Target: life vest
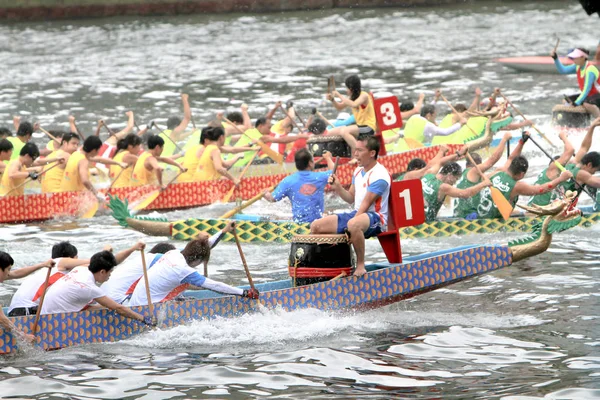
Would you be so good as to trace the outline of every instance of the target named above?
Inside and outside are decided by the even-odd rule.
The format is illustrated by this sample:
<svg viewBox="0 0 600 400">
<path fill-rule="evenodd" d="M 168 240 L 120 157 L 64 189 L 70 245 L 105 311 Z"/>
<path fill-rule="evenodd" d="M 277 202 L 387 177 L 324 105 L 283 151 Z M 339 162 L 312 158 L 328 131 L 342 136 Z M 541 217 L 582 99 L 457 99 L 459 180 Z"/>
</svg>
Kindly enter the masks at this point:
<svg viewBox="0 0 600 400">
<path fill-rule="evenodd" d="M 78 168 L 79 168 L 79 162 L 86 158 L 85 154 L 80 150 L 72 153 L 65 167 L 61 183 L 60 192 L 81 191 L 85 190 L 85 187 L 81 181 L 81 180 Z"/>
<path fill-rule="evenodd" d="M 352 112 L 355 118 L 357 125 L 362 126 L 368 126 L 375 131 L 377 130 L 377 127 L 375 114 L 373 100 L 371 96 L 367 94 L 368 99 L 368 103 L 365 105 L 361 105 L 356 108 L 352 108 Z M 366 92 L 362 91 L 361 95 Z"/>
<path fill-rule="evenodd" d="M 579 87 L 582 92 L 585 85 L 585 78 L 588 72 L 595 72 L 596 81 L 594 81 L 589 93 L 588 92 L 588 97 L 596 94 L 600 93 L 600 74 L 596 66 L 593 65 L 588 62 L 586 62 L 585 68 L 582 70 L 578 65 L 576 68 L 576 74 Z"/>
<path fill-rule="evenodd" d="M 235 147 L 249 146 L 253 143 L 252 139 L 257 140 L 262 139 L 262 135 L 255 127 L 250 129 L 246 130 L 244 135 L 242 135 L 235 145 Z M 250 162 L 254 155 L 254 152 L 246 152 L 243 158 L 237 161 L 234 165 L 236 167 L 243 167 Z"/>
<path fill-rule="evenodd" d="M 113 180 L 112 187 L 114 188 L 118 188 L 131 186 L 131 178 L 133 171 L 134 166 L 130 165 L 123 170 L 120 166 L 116 165 L 110 165 L 109 172 L 109 177 Z M 114 161 L 122 163 L 125 155 L 129 153 L 128 151 L 122 151 L 114 157 Z"/>
<path fill-rule="evenodd" d="M 186 182 L 190 182 L 194 181 L 194 177 L 199 161 L 197 157 L 198 150 L 204 145 L 197 144 L 199 145 L 192 146 L 187 150 L 184 157 L 183 156 L 182 166 L 188 170 L 177 177 L 177 183 Z"/>
<path fill-rule="evenodd" d="M 424 130 L 426 125 L 429 121 L 419 115 L 412 115 L 407 121 L 404 130 L 404 136 L 411 139 L 415 140 L 423 144 L 425 140 L 424 134 Z"/>
<path fill-rule="evenodd" d="M 214 144 L 210 144 L 204 149 L 203 153 L 198 161 L 196 170 L 193 176 L 193 181 L 202 181 L 219 179 L 220 175 L 217 171 L 212 160 L 211 156 L 211 152 L 216 149 L 218 149 L 218 146 Z"/>
<path fill-rule="evenodd" d="M 135 187 L 140 186 L 151 184 L 156 184 L 157 182 L 155 171 L 148 170 L 145 166 L 145 162 L 148 158 L 153 156 L 150 152 L 146 151 L 139 157 L 133 169 L 133 172 L 131 178 L 131 186 Z"/>
<path fill-rule="evenodd" d="M 462 126 L 460 129 L 448 136 L 440 136 L 436 135 L 432 140 L 431 145 L 448 144 L 462 144 L 479 137 L 484 133 L 486 124 L 488 119 L 485 117 L 480 116 L 478 117 L 472 117 L 468 119 L 467 124 Z M 452 119 L 451 118 L 452 114 L 447 115 L 438 126 L 445 128 L 452 126 Z M 478 135 L 476 136 L 472 133 L 474 132 Z M 447 125 L 449 120 L 450 125 Z"/>
<path fill-rule="evenodd" d="M 167 129 L 167 130 L 162 131 L 159 135 L 164 141 L 164 145 L 163 150 L 161 154 L 162 157 L 167 157 L 172 155 L 175 153 L 176 147 L 174 142 L 171 138 L 171 136 L 172 130 Z"/>
<path fill-rule="evenodd" d="M 7 137 L 7 141 L 8 140 L 12 143 L 13 147 L 13 150 L 10 161 L 18 158 L 22 149 L 26 143 L 21 140 L 17 137 Z"/>
<path fill-rule="evenodd" d="M 19 163 L 18 159 L 10 161 L 5 170 L 0 181 L 0 195 L 19 196 L 24 194 L 24 185 L 15 190 L 11 190 L 20 185 L 24 182 L 26 178 L 17 178 L 13 179 L 9 178 L 9 169 L 14 163 Z M 23 165 L 22 165 L 19 171 L 26 172 L 27 168 Z"/>
<path fill-rule="evenodd" d="M 42 177 L 41 187 L 42 189 L 42 193 L 51 193 L 60 192 L 62 179 L 64 174 L 64 169 L 60 166 L 56 167 L 48 170 Z M 47 156 L 48 158 L 63 157 L 70 156 L 64 151 L 59 149 L 59 150 L 53 152 Z"/>
</svg>

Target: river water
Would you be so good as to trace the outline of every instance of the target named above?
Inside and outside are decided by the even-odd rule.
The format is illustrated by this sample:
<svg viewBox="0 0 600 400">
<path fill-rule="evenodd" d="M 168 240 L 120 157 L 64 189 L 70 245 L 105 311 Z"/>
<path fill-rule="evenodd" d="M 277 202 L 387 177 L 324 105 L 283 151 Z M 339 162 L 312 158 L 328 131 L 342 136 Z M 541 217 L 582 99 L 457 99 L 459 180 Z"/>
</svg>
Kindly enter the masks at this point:
<svg viewBox="0 0 600 400">
<path fill-rule="evenodd" d="M 600 398 L 600 333 L 599 326 L 600 250 L 597 227 L 560 233 L 547 253 L 502 270 L 374 311 L 342 314 L 311 310 L 292 312 L 274 311 L 232 319 L 198 322 L 170 330 L 160 330 L 118 343 L 85 346 L 47 353 L 32 350 L 16 356 L 0 358 L 0 397 L 27 398 L 306 398 L 430 398 L 575 399 Z M 179 110 L 178 92 L 189 92 L 196 122 L 210 120 L 214 112 L 249 103 L 252 117 L 257 117 L 276 100 L 293 98 L 305 115 L 311 106 L 319 106 L 329 116 L 334 112 L 321 101 L 327 75 L 334 74 L 340 83 L 346 74 L 359 73 L 367 90 L 390 91 L 405 100 L 441 86 L 449 99 L 469 101 L 476 84 L 487 92 L 497 85 L 542 127 L 548 124 L 551 106 L 577 86 L 573 78 L 512 72 L 492 62 L 496 56 L 546 54 L 561 36 L 560 52 L 577 45 L 596 46 L 598 18 L 588 18 L 575 2 L 554 2 L 489 2 L 441 8 L 353 10 L 258 15 L 194 16 L 54 22 L 0 26 L 0 49 L 4 67 L 0 79 L 0 120 L 7 124 L 14 114 L 41 121 L 48 127 L 66 127 L 66 115 L 74 113 L 86 135 L 96 120 L 103 117 L 116 127 L 125 122 L 124 111 L 133 110 L 141 124 L 154 118 L 161 122 Z M 52 243 L 67 239 L 77 246 L 82 256 L 90 255 L 109 242 L 119 251 L 141 238 L 152 244 L 165 238 L 150 237 L 119 227 L 109 216 L 101 216 L 86 222 L 59 220 L 40 225 L 0 227 L 0 249 L 11 253 L 19 266 L 48 259 Z M 284 278 L 288 245 L 257 244 L 243 246 L 255 281 L 262 282 Z M 210 267 L 210 277 L 233 284 L 245 283 L 243 269 L 232 244 L 222 243 L 214 250 Z M 403 252 L 408 255 L 471 243 L 504 243 L 514 236 L 499 234 L 437 239 L 403 240 Z M 165 214 L 169 219 L 220 214 L 228 206 L 214 206 Z M 0 285 L 0 304 L 7 304 L 18 282 Z M 384 259 L 377 241 L 367 243 L 368 260 Z M 546 161 L 528 148 L 534 168 L 539 170 Z M 274 206 L 272 214 L 286 214 L 287 204 Z"/>
</svg>

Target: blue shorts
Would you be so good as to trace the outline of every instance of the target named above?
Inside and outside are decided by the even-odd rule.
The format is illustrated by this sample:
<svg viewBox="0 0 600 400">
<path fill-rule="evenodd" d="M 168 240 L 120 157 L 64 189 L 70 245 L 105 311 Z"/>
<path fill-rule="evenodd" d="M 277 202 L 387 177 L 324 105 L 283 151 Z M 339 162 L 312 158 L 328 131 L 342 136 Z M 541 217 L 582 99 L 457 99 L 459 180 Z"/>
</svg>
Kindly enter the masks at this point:
<svg viewBox="0 0 600 400">
<path fill-rule="evenodd" d="M 366 213 L 369 217 L 370 221 L 370 226 L 364 233 L 365 238 L 376 236 L 382 232 L 382 225 L 380 216 L 375 212 L 371 211 Z M 348 221 L 356 215 L 357 211 L 350 212 L 342 213 L 337 214 L 338 218 L 337 233 L 342 234 L 347 227 Z"/>
</svg>

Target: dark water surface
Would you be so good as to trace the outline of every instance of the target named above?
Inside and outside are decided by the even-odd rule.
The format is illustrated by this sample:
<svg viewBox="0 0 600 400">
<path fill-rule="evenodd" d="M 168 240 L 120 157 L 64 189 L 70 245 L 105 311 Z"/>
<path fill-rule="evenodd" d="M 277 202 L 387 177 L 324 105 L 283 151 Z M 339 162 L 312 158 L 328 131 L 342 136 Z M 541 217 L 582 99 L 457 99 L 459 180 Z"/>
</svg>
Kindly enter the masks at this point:
<svg viewBox="0 0 600 400">
<path fill-rule="evenodd" d="M 0 358 L 0 397 L 27 398 L 71 397 L 76 398 L 369 398 L 600 399 L 600 345 L 599 312 L 600 264 L 599 227 L 585 230 L 579 228 L 557 236 L 549 252 L 506 269 L 375 311 L 344 314 L 310 310 L 293 312 L 273 311 L 156 331 L 123 342 L 79 347 L 48 353 L 30 350 L 16 356 Z M 598 19 L 588 18 L 576 2 L 484 2 L 473 6 L 415 9 L 344 10 L 244 16 L 240 15 L 70 21 L 0 26 L 0 51 L 4 67 L 0 79 L 0 120 L 7 124 L 14 114 L 42 120 L 47 127 L 66 127 L 67 114 L 74 113 L 87 133 L 96 119 L 103 118 L 116 125 L 125 121 L 124 111 L 133 110 L 141 123 L 180 112 L 178 93 L 188 91 L 197 123 L 211 119 L 214 112 L 249 103 L 252 117 L 257 117 L 276 100 L 294 98 L 302 111 L 318 105 L 330 115 L 334 113 L 322 103 L 326 75 L 335 74 L 338 81 L 351 72 L 362 75 L 365 88 L 414 99 L 421 90 L 428 93 L 441 86 L 449 99 L 469 100 L 476 84 L 487 92 L 498 85 L 544 127 L 555 102 L 577 86 L 573 78 L 512 72 L 494 63 L 492 58 L 511 55 L 545 54 L 554 46 L 556 35 L 562 37 L 560 51 L 576 45 L 596 46 Z M 121 250 L 141 238 L 152 244 L 162 240 L 121 228 L 107 215 L 86 222 L 54 221 L 39 226 L 0 226 L 0 250 L 9 251 L 20 265 L 46 260 L 55 241 L 70 239 L 84 256 L 90 255 L 106 242 Z M 284 278 L 288 245 L 244 245 L 255 282 Z M 235 285 L 245 283 L 243 269 L 232 244 L 220 244 L 211 256 L 210 276 Z M 403 252 L 410 254 L 473 243 L 504 243 L 514 236 L 499 234 L 452 238 L 403 241 Z M 168 219 L 219 215 L 227 206 L 215 205 L 205 208 L 167 213 Z M 7 304 L 19 282 L 0 285 L 0 304 Z M 369 260 L 380 260 L 384 257 L 377 241 L 366 244 Z M 540 169 L 546 162 L 532 151 L 534 168 Z M 288 205 L 276 205 L 271 214 L 285 214 Z"/>
</svg>

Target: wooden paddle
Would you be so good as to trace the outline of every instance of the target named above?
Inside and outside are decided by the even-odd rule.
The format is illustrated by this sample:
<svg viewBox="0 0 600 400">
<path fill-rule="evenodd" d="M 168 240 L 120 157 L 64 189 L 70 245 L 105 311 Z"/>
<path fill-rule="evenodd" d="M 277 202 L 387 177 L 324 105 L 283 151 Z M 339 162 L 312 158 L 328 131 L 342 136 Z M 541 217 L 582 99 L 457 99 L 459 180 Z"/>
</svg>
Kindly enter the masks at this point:
<svg viewBox="0 0 600 400">
<path fill-rule="evenodd" d="M 139 211 L 149 206 L 163 191 L 167 189 L 169 185 L 173 183 L 184 171 L 180 171 L 172 180 L 168 182 L 164 189 L 163 188 L 157 189 L 151 192 L 141 201 L 133 207 L 130 211 Z"/>
<path fill-rule="evenodd" d="M 251 205 L 253 204 L 262 198 L 264 190 L 250 199 L 245 203 L 233 209 L 219 217 L 221 219 L 225 219 L 230 218 L 234 215 Z M 274 190 L 277 185 L 274 185 L 265 190 L 271 191 Z"/>
<path fill-rule="evenodd" d="M 492 199 L 502 216 L 504 220 L 509 219 L 512 212 L 513 208 L 509 201 L 507 200 L 499 189 L 493 186 L 490 187 Z M 465 155 L 468 159 L 474 166 L 479 174 L 482 180 L 488 180 L 488 179 L 481 170 L 479 166 L 474 161 L 468 151 Z"/>
<path fill-rule="evenodd" d="M 0 195 L 0 198 L 4 196 L 6 196 L 10 193 L 20 188 L 28 183 L 34 179 L 30 178 L 27 178 L 26 180 L 3 195 Z M 59 161 L 55 161 L 52 166 L 43 170 L 38 174 L 38 178 L 53 168 L 61 164 L 60 163 Z"/>
<path fill-rule="evenodd" d="M 279 109 L 286 115 L 286 117 L 290 119 L 293 124 L 300 133 L 304 131 L 303 130 L 307 129 L 304 126 L 302 130 L 299 125 L 296 122 L 294 118 L 293 120 L 289 114 L 288 114 L 287 110 L 284 109 L 282 105 L 279 105 Z"/>
<path fill-rule="evenodd" d="M 36 335 L 42 308 L 46 293 L 47 289 L 49 285 L 49 281 L 51 274 L 52 267 L 49 267 L 47 273 L 40 299 L 36 315 L 32 329 L 32 333 L 34 336 Z"/>
<path fill-rule="evenodd" d="M 74 121 L 73 120 L 73 125 L 75 128 L 77 134 L 81 139 L 83 142 L 85 139 L 85 138 L 81 133 L 78 127 Z"/>
<path fill-rule="evenodd" d="M 556 44 L 554 48 L 554 53 L 556 53 L 559 45 L 560 43 L 560 38 L 557 38 L 557 40 Z"/>
<path fill-rule="evenodd" d="M 252 278 L 250 274 L 248 266 L 244 255 L 242 250 L 238 236 L 236 230 L 235 226 L 232 232 L 232 233 L 235 239 L 236 243 L 246 274 L 250 286 L 254 291 L 255 289 Z"/>
<path fill-rule="evenodd" d="M 504 99 L 513 109 L 516 112 L 524 119 L 526 120 L 527 119 L 514 105 L 502 92 L 498 92 Z M 552 147 L 557 148 L 557 146 L 543 133 L 539 130 L 535 124 L 532 124 L 532 127 L 543 137 Z"/>
<path fill-rule="evenodd" d="M 236 125 L 226 118 L 223 120 L 228 124 L 234 127 L 239 133 L 248 137 L 254 143 L 258 144 L 263 152 L 270 158 L 277 162 L 278 164 L 282 165 L 284 160 L 283 155 L 277 152 L 272 149 L 266 144 L 259 140 L 256 140 L 249 136 Z"/>
<path fill-rule="evenodd" d="M 163 136 L 166 136 L 175 146 L 179 152 L 180 153 L 185 153 L 183 149 L 168 135 L 166 134 Z M 154 124 L 158 129 L 162 129 L 155 124 Z M 161 133 L 165 132 L 163 131 L 165 130 L 161 130 L 160 134 Z"/>
<path fill-rule="evenodd" d="M 238 177 L 241 184 L 241 180 L 246 172 L 249 168 L 254 160 L 255 160 L 259 153 L 258 149 L 254 155 L 251 159 L 246 165 Z M 232 187 L 221 200 L 222 203 L 228 203 L 231 199 L 236 187 L 236 185 L 233 185 Z"/>
<path fill-rule="evenodd" d="M 530 136 L 529 139 L 551 160 L 558 169 L 562 172 L 566 171 L 566 168 L 556 160 Z M 574 180 L 575 184 L 578 189 L 579 192 L 584 191 L 588 194 L 593 201 L 596 202 L 596 197 L 586 188 L 582 185 L 578 183 L 575 176 L 572 179 Z"/>
<path fill-rule="evenodd" d="M 60 146 L 61 142 L 59 139 L 54 136 L 49 132 L 40 126 L 39 129 L 41 131 L 45 134 L 52 140 L 56 143 L 58 143 L 58 146 Z"/>
<path fill-rule="evenodd" d="M 155 319 L 154 318 L 154 309 L 153 304 L 151 298 L 147 268 L 145 257 L 144 249 L 142 249 L 141 252 L 141 257 L 143 269 L 144 283 L 145 283 L 147 299 L 148 303 L 148 307 L 151 318 Z"/>
</svg>

